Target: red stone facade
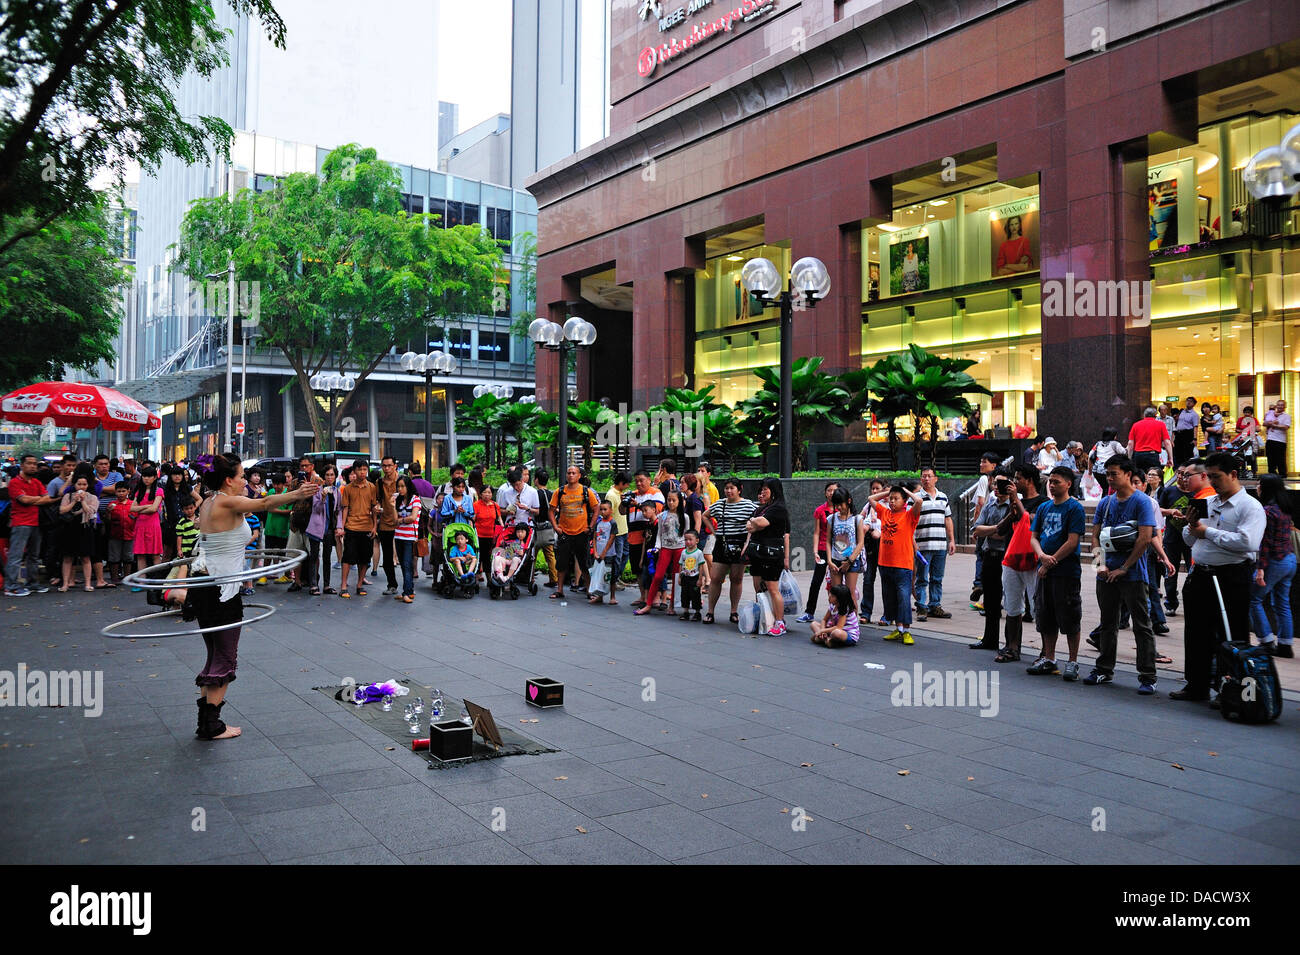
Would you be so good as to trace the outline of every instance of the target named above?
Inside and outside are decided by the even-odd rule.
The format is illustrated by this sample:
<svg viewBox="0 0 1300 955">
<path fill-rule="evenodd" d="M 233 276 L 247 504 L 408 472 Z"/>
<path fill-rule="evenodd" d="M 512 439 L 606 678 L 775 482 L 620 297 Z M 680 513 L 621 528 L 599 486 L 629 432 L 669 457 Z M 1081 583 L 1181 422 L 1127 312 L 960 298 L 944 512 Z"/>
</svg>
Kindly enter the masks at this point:
<svg viewBox="0 0 1300 955">
<path fill-rule="evenodd" d="M 831 269 L 833 295 L 813 312 L 795 313 L 794 355 L 823 355 L 827 372 L 859 367 L 862 307 L 860 229 L 864 221 L 890 218 L 890 185 L 942 161 L 996 155 L 1000 181 L 1037 174 L 1040 186 L 1042 278 L 1149 279 L 1145 173 L 1149 135 L 1163 134 L 1163 143 L 1195 142 L 1197 95 L 1294 65 L 1300 40 L 1300 4 L 1258 0 L 1210 5 L 1101 50 L 1066 59 L 1063 0 L 883 3 L 837 22 L 835 0 L 802 0 L 686 53 L 645 82 L 635 72 L 636 50 L 660 34 L 636 18 L 640 0 L 615 0 L 612 33 L 614 134 L 595 146 L 540 173 L 527 184 L 539 201 L 538 313 L 561 320 L 582 276 L 614 266 L 616 281 L 633 285 L 632 396 L 640 408 L 662 397 L 664 387 L 687 385 L 692 337 L 686 287 L 703 263 L 703 235 L 761 220 L 767 244 L 789 240 L 795 256 L 816 255 Z M 1124 318 L 1043 319 L 1043 430 L 1091 436 L 1099 421 L 1115 421 L 1117 398 L 1127 418 L 1150 397 L 1150 331 Z M 538 362 L 538 397 L 548 400 L 557 369 L 546 360 Z M 804 50 L 776 43 L 798 26 L 806 32 Z M 728 5 L 717 1 L 696 17 L 715 16 Z M 601 361 L 599 340 L 589 360 Z"/>
</svg>

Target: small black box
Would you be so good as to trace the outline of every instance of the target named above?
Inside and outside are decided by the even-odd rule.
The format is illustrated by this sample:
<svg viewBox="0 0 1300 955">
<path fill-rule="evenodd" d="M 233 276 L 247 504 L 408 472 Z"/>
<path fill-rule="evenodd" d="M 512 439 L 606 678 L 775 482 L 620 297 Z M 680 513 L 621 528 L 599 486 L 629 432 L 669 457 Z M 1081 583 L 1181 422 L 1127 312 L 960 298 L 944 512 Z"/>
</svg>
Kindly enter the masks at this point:
<svg viewBox="0 0 1300 955">
<path fill-rule="evenodd" d="M 468 759 L 472 757 L 474 741 L 473 727 L 458 720 L 451 720 L 430 724 L 430 754 L 441 761 L 452 761 Z"/>
<path fill-rule="evenodd" d="M 564 683 L 547 678 L 529 678 L 526 683 L 526 703 L 542 708 L 554 707 L 563 705 Z"/>
</svg>

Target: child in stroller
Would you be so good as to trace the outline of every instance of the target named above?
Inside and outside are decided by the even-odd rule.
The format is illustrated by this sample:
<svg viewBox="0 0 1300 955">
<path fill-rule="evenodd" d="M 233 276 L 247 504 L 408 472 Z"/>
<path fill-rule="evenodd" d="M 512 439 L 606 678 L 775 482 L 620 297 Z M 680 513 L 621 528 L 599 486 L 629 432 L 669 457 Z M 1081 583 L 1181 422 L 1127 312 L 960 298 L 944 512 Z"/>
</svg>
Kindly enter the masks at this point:
<svg viewBox="0 0 1300 955">
<path fill-rule="evenodd" d="M 493 553 L 489 581 L 489 594 L 492 599 L 497 599 L 502 592 L 508 590 L 512 599 L 517 599 L 519 595 L 518 579 L 522 570 L 528 570 L 531 584 L 532 559 L 531 550 L 532 528 L 525 522 L 519 522 L 510 529 L 502 528 L 498 538 L 498 545 Z M 529 588 L 535 593 L 535 583 Z"/>
<path fill-rule="evenodd" d="M 442 537 L 444 558 L 442 580 L 438 591 L 445 597 L 453 597 L 458 593 L 470 597 L 479 591 L 476 575 L 478 564 L 478 538 L 473 526 L 465 523 L 454 522 L 446 525 L 443 529 Z"/>
</svg>

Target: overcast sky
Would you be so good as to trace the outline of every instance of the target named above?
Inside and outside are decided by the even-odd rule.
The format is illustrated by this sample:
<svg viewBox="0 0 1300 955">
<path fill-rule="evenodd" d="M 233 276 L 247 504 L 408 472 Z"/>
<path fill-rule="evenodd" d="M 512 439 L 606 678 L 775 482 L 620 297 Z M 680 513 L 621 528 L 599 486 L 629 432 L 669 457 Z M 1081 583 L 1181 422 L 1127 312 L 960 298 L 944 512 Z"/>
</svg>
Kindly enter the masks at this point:
<svg viewBox="0 0 1300 955">
<path fill-rule="evenodd" d="M 460 104 L 459 129 L 464 130 L 500 112 L 510 113 L 511 1 L 507 0 L 439 0 L 438 48 L 438 94 L 440 100 Z"/>
</svg>

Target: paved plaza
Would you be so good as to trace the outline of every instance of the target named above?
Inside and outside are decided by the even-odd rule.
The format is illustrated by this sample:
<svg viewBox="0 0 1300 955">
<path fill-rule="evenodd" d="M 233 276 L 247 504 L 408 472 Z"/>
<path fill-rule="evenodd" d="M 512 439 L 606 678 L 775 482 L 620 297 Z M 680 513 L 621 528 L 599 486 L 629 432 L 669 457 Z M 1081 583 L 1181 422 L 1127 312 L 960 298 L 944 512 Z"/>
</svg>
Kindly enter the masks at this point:
<svg viewBox="0 0 1300 955">
<path fill-rule="evenodd" d="M 1162 669 L 1159 696 L 1139 698 L 1132 666 L 1122 663 L 1114 686 L 1094 688 L 1036 676 L 966 648 L 979 618 L 964 610 L 941 631 L 919 625 L 915 647 L 883 643 L 877 628 L 866 628 L 860 647 L 837 651 L 813 647 L 799 626 L 784 638 L 743 638 L 724 620 L 711 627 L 659 616 L 635 620 L 626 601 L 616 609 L 523 596 L 519 601 L 440 600 L 423 580 L 411 607 L 377 594 L 349 601 L 262 589 L 281 612 L 246 632 L 225 718 L 244 729 L 238 741 L 196 742 L 193 676 L 204 660 L 198 638 L 116 641 L 97 635 L 101 625 L 144 611 L 143 595 L 117 591 L 34 596 L 0 606 L 0 669 L 104 670 L 104 712 L 94 719 L 73 708 L 0 707 L 0 819 L 4 820 L 3 861 L 10 863 L 993 863 L 1300 863 L 1300 710 L 1290 691 L 1281 723 L 1260 727 L 1229 724 L 1208 707 L 1168 701 L 1177 675 Z M 549 744 L 559 752 L 489 760 L 439 771 L 314 689 L 349 676 L 361 681 L 407 677 L 490 707 L 499 723 Z M 895 706 L 893 676 L 923 670 L 998 672 L 995 707 Z M 564 709 L 538 710 L 524 704 L 525 679 L 544 675 L 566 683 Z M 952 580 L 970 579 L 959 556 Z"/>
</svg>

